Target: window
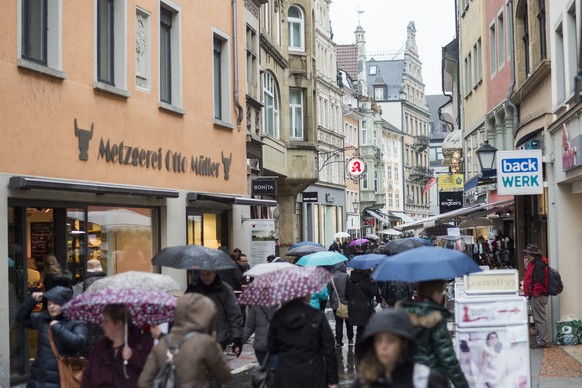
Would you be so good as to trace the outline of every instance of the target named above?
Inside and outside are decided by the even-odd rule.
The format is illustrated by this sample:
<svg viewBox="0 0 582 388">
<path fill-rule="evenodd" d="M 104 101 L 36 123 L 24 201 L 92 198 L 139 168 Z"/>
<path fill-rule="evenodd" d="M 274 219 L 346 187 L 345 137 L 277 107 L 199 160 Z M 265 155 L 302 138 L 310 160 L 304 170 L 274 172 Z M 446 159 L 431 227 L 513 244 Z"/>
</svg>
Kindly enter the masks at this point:
<svg viewBox="0 0 582 388">
<path fill-rule="evenodd" d="M 546 30 L 546 23 L 545 0 L 538 0 L 538 7 L 539 11 L 537 15 L 539 26 L 539 35 L 540 57 L 542 60 L 547 58 L 547 53 Z M 576 33 L 574 33 L 573 36 L 576 37 Z"/>
<path fill-rule="evenodd" d="M 361 144 L 363 145 L 367 145 L 368 144 L 367 135 L 367 123 L 366 121 L 362 121 L 361 136 L 362 136 L 361 140 Z"/>
<path fill-rule="evenodd" d="M 528 16 L 527 1 L 522 3 L 523 10 L 521 14 L 523 15 L 523 34 L 522 38 L 523 42 L 523 50 L 521 50 L 524 54 L 524 62 L 523 60 L 524 65 L 525 75 L 529 77 L 530 71 L 530 58 L 529 49 L 530 49 L 529 45 L 530 41 L 529 36 L 529 23 Z"/>
<path fill-rule="evenodd" d="M 477 42 L 476 48 L 476 52 L 474 60 L 475 60 L 475 64 L 477 76 L 475 80 L 476 84 L 482 80 L 483 76 L 482 61 L 483 61 L 482 54 L 482 49 L 481 38 L 479 38 Z M 445 125 L 445 131 L 449 130 L 448 129 Z"/>
<path fill-rule="evenodd" d="M 379 191 L 379 184 L 378 173 L 376 169 L 374 172 L 374 191 L 377 192 Z"/>
<path fill-rule="evenodd" d="M 489 28 L 489 38 L 490 48 L 489 52 L 490 64 L 490 74 L 493 75 L 495 74 L 497 67 L 497 59 L 496 50 L 497 52 L 496 43 L 496 28 L 494 23 L 492 23 Z"/>
<path fill-rule="evenodd" d="M 96 55 L 97 60 L 96 73 L 97 87 L 102 87 L 108 90 L 107 85 L 123 89 L 127 89 L 126 74 L 126 14 L 125 1 L 103 0 L 97 0 L 97 23 Z"/>
<path fill-rule="evenodd" d="M 264 93 L 263 99 L 264 107 L 263 112 L 264 130 L 266 134 L 279 139 L 280 134 L 279 130 L 279 100 L 277 84 L 271 73 L 265 71 L 263 83 L 264 87 L 263 91 Z"/>
<path fill-rule="evenodd" d="M 47 28 L 48 0 L 23 0 L 22 5 L 22 57 L 31 61 L 47 65 L 47 38 L 48 33 Z"/>
<path fill-rule="evenodd" d="M 291 131 L 290 138 L 294 140 L 304 140 L 303 119 L 303 93 L 301 89 L 290 89 L 289 94 L 290 104 L 289 102 L 290 112 L 290 129 Z"/>
<path fill-rule="evenodd" d="M 229 76 L 230 72 L 229 67 L 229 57 L 228 40 L 225 36 L 215 32 L 213 36 L 213 88 L 214 114 L 215 120 L 224 123 L 230 123 L 230 97 Z"/>
<path fill-rule="evenodd" d="M 255 30 L 251 26 L 247 25 L 246 28 L 246 49 L 247 75 L 246 79 L 247 87 L 247 93 L 256 100 L 258 100 L 260 95 L 259 90 L 259 81 L 258 77 L 259 73 L 258 64 L 258 36 Z"/>
<path fill-rule="evenodd" d="M 60 78 L 66 78 L 66 74 L 62 72 L 62 30 L 60 26 L 62 18 L 62 0 L 21 0 L 21 17 L 19 21 L 19 40 L 18 65 L 33 70 L 37 71 Z"/>
<path fill-rule="evenodd" d="M 376 75 L 377 73 L 377 66 L 375 65 L 371 65 L 369 69 L 369 75 Z"/>
<path fill-rule="evenodd" d="M 289 45 L 289 50 L 304 51 L 304 19 L 302 10 L 296 6 L 290 6 L 288 11 Z"/>
<path fill-rule="evenodd" d="M 375 87 L 374 90 L 375 100 L 379 101 L 380 100 L 384 100 L 384 91 L 383 87 Z"/>
<path fill-rule="evenodd" d="M 571 81 L 573 81 L 576 75 L 577 65 L 578 42 L 577 38 L 576 27 L 576 7 L 575 3 L 571 3 L 571 7 L 568 11 L 566 20 L 569 40 L 568 38 L 567 58 L 568 78 Z M 568 82 L 568 93 L 571 94 L 575 92 L 575 82 Z"/>
<path fill-rule="evenodd" d="M 179 59 L 181 55 L 180 15 L 179 10 L 175 5 L 168 0 L 164 0 L 160 9 L 160 44 L 159 51 L 160 95 L 161 107 L 176 111 L 177 107 L 179 113 L 184 113 L 180 110 L 182 97 L 181 78 L 181 63 Z"/>
<path fill-rule="evenodd" d="M 555 32 L 556 54 L 556 62 L 555 69 L 552 65 L 552 72 L 556 71 L 555 72 L 556 76 L 555 76 L 557 96 L 557 101 L 560 105 L 565 102 L 566 92 L 566 70 L 565 68 L 566 64 L 563 29 L 561 22 Z"/>
<path fill-rule="evenodd" d="M 505 60 L 505 36 L 504 31 L 505 33 L 504 19 L 503 12 L 497 18 L 497 52 L 498 50 L 497 64 L 499 68 L 503 67 Z"/>
</svg>

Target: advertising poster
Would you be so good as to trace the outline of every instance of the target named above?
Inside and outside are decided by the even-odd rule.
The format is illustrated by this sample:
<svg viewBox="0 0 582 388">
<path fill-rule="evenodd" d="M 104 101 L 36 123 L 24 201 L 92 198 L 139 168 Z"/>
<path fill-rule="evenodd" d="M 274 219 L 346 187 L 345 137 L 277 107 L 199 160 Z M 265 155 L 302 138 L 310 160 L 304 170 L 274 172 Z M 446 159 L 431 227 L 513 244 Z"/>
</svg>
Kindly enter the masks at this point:
<svg viewBox="0 0 582 388">
<path fill-rule="evenodd" d="M 460 327 L 496 326 L 512 324 L 519 325 L 526 325 L 528 317 L 527 312 L 527 302 L 525 298 L 520 296 L 511 298 L 501 297 L 497 299 L 457 299 L 455 305 L 455 322 Z M 467 286 L 465 283 L 465 291 Z"/>
<path fill-rule="evenodd" d="M 251 246 L 248 259 L 251 266 L 261 263 L 267 262 L 267 257 L 270 255 L 275 255 L 276 244 L 275 229 L 275 224 L 274 220 L 260 219 L 252 219 L 250 220 L 245 220 L 245 225 L 251 230 Z"/>
<path fill-rule="evenodd" d="M 508 388 L 525 388 L 530 387 L 529 347 L 527 326 L 523 325 L 508 326 L 493 326 L 485 328 L 466 328 L 458 329 L 456 349 L 458 358 L 462 369 L 471 388 L 499 387 Z"/>
</svg>

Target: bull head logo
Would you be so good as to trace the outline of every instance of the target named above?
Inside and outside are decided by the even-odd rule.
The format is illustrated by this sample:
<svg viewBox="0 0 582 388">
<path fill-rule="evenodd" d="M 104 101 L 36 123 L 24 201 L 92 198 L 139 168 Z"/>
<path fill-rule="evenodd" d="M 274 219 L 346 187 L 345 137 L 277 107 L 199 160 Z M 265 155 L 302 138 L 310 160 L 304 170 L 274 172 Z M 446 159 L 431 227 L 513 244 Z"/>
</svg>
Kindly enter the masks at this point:
<svg viewBox="0 0 582 388">
<path fill-rule="evenodd" d="M 75 118 L 74 122 L 75 134 L 78 138 L 79 154 L 79 159 L 84 161 L 88 161 L 88 154 L 89 142 L 93 135 L 94 127 L 93 122 L 91 125 L 91 129 L 87 130 L 79 128 L 77 124 L 77 120 Z"/>
<path fill-rule="evenodd" d="M 232 153 L 230 153 L 230 157 L 229 158 L 225 158 L 223 153 L 221 150 L 221 154 L 224 172 L 224 178 L 225 180 L 229 180 L 229 175 L 231 162 L 232 160 Z"/>
</svg>

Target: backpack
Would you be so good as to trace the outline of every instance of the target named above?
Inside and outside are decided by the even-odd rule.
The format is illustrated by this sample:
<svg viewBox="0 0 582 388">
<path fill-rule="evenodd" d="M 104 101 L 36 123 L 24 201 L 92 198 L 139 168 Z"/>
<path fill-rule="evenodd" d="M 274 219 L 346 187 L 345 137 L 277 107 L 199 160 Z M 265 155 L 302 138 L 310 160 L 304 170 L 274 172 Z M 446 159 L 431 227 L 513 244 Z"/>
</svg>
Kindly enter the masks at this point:
<svg viewBox="0 0 582 388">
<path fill-rule="evenodd" d="M 548 295 L 554 296 L 560 294 L 563 290 L 563 283 L 560 275 L 558 271 L 554 268 L 548 266 Z"/>
<path fill-rule="evenodd" d="M 189 332 L 180 341 L 177 346 L 171 346 L 168 335 L 164 336 L 163 338 L 166 344 L 167 349 L 166 351 L 167 359 L 165 364 L 159 372 L 155 376 L 152 387 L 155 388 L 175 388 L 179 387 L 179 383 L 178 378 L 175 373 L 174 357 L 178 354 L 180 347 L 190 338 L 198 334 L 198 332 Z"/>
</svg>

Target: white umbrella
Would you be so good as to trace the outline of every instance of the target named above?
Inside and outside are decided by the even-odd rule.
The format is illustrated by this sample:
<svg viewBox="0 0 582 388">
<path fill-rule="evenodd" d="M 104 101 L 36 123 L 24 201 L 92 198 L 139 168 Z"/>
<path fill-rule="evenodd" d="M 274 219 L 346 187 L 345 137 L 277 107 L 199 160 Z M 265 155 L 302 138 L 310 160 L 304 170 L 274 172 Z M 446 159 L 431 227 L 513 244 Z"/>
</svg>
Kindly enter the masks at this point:
<svg viewBox="0 0 582 388">
<path fill-rule="evenodd" d="M 335 233 L 334 238 L 348 238 L 352 236 L 349 233 L 345 232 L 341 231 L 343 232 L 339 232 Z"/>
<path fill-rule="evenodd" d="M 244 276 L 248 276 L 255 277 L 282 269 L 291 267 L 295 267 L 295 265 L 285 261 L 280 262 L 266 263 L 262 263 L 255 265 L 250 269 L 244 273 Z"/>
<path fill-rule="evenodd" d="M 377 235 L 373 234 L 368 234 L 364 236 L 365 239 L 374 240 L 379 240 L 379 237 Z"/>
<path fill-rule="evenodd" d="M 403 234 L 403 233 L 394 229 L 386 229 L 388 230 L 383 230 L 376 232 L 379 234 L 383 234 L 393 236 L 399 236 Z"/>
</svg>

